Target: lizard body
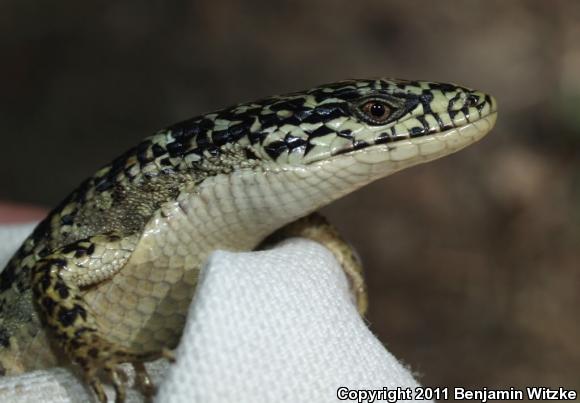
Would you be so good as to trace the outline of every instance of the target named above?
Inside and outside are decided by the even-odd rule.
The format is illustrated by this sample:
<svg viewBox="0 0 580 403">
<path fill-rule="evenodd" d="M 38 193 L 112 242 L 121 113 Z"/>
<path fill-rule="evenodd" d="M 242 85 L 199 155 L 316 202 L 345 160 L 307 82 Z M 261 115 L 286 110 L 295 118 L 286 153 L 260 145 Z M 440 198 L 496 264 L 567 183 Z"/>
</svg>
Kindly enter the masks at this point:
<svg viewBox="0 0 580 403">
<path fill-rule="evenodd" d="M 110 375 L 121 400 L 124 393 L 116 371 L 118 362 L 140 363 L 158 357 L 161 351 L 177 345 L 202 264 L 214 249 L 251 250 L 285 225 L 290 232 L 324 240 L 313 228 L 327 228 L 319 219 L 297 221 L 334 200 L 370 182 L 410 166 L 445 156 L 481 139 L 495 125 L 496 104 L 491 96 L 455 85 L 418 81 L 376 79 L 343 81 L 300 92 L 242 104 L 181 122 L 150 136 L 87 179 L 43 220 L 12 258 L 0 276 L 0 371 L 8 375 L 69 362 L 77 363 L 101 400 L 105 399 L 97 374 L 102 369 Z M 357 264 L 346 259 L 342 262 L 358 296 L 360 310 L 364 312 L 364 285 Z M 333 251 L 340 256 L 346 249 L 339 245 Z"/>
</svg>

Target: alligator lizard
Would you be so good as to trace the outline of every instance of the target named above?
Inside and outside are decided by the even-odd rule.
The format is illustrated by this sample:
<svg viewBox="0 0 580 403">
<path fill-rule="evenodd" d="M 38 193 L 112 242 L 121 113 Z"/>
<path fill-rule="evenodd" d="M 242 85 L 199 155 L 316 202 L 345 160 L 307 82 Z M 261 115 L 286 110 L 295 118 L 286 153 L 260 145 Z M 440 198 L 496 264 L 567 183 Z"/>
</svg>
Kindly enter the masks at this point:
<svg viewBox="0 0 580 403">
<path fill-rule="evenodd" d="M 150 136 L 87 179 L 42 221 L 12 258 L 0 276 L 0 372 L 8 376 L 29 370 L 71 363 L 76 364 L 100 401 L 106 401 L 100 378 L 102 371 L 115 386 L 119 402 L 125 394 L 118 367 L 119 363 L 132 362 L 145 384 L 148 380 L 143 364 L 177 345 L 201 265 L 214 249 L 250 250 L 284 236 L 301 235 L 326 243 L 338 258 L 351 282 L 361 315 L 367 306 L 360 265 L 333 227 L 313 212 L 322 206 L 370 182 L 411 166 L 448 155 L 482 138 L 493 127 L 496 117 L 496 101 L 489 95 L 452 84 L 402 80 L 376 79 L 343 81 L 303 91 L 242 104 L 196 117 L 169 127 Z"/>
</svg>

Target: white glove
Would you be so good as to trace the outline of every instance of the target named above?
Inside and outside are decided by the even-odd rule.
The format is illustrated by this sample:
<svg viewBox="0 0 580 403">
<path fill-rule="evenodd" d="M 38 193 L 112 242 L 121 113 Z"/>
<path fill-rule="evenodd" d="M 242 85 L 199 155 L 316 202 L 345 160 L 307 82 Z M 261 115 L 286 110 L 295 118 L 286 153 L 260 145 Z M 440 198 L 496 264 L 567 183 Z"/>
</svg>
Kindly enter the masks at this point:
<svg viewBox="0 0 580 403">
<path fill-rule="evenodd" d="M 218 251 L 212 254 L 207 264 L 202 270 L 198 287 L 181 343 L 176 352 L 177 362 L 168 367 L 162 361 L 148 366 L 153 379 L 160 387 L 155 402 L 201 402 L 206 403 L 229 402 L 338 402 L 337 392 L 340 387 L 352 389 L 414 388 L 418 386 L 410 372 L 389 353 L 368 329 L 356 311 L 345 275 L 331 253 L 319 244 L 302 239 L 291 239 L 268 251 L 237 253 Z M 57 369 L 26 374 L 19 377 L 0 379 L 0 401 L 48 401 L 69 402 L 86 401 L 91 392 L 66 370 Z M 30 231 L 30 226 L 11 226 L 0 229 L 0 263 L 6 260 Z M 141 401 L 139 394 L 128 387 L 127 402 Z"/>
</svg>

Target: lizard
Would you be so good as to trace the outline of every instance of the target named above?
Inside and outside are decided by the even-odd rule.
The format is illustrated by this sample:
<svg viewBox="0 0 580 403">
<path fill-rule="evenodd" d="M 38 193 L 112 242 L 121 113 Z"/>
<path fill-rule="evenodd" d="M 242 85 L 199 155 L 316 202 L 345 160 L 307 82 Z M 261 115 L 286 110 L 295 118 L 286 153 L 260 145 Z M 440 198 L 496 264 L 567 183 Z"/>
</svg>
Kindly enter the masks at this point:
<svg viewBox="0 0 580 403">
<path fill-rule="evenodd" d="M 481 139 L 494 127 L 498 108 L 493 96 L 454 84 L 425 81 L 377 78 L 347 80 L 318 86 L 311 89 L 240 104 L 185 120 L 149 136 L 88 178 L 41 221 L 0 273 L 0 375 L 13 375 L 35 369 L 74 364 L 101 402 L 107 401 L 102 382 L 105 374 L 116 390 L 116 401 L 124 401 L 125 387 L 118 365 L 131 362 L 144 386 L 150 385 L 143 363 L 165 355 L 177 345 L 201 267 L 211 252 L 218 249 L 241 251 L 257 249 L 289 236 L 302 236 L 319 241 L 330 248 L 344 269 L 361 316 L 366 312 L 367 300 L 361 264 L 335 228 L 316 212 L 321 207 L 369 183 L 406 168 L 448 155 Z"/>
</svg>

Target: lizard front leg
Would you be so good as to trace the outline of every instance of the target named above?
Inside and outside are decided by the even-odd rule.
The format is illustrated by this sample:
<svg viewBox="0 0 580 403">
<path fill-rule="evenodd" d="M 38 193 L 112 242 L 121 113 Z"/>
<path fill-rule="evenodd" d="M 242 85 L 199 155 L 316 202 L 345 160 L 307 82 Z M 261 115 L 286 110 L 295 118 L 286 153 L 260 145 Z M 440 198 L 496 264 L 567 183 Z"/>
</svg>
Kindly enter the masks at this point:
<svg viewBox="0 0 580 403">
<path fill-rule="evenodd" d="M 57 250 L 37 262 L 32 271 L 32 279 L 34 299 L 39 315 L 72 361 L 80 366 L 87 380 L 102 403 L 107 401 L 99 376 L 101 370 L 108 374 L 115 388 L 117 401 L 123 401 L 125 396 L 124 385 L 120 380 L 118 365 L 124 362 L 133 362 L 140 379 L 148 378 L 142 362 L 156 358 L 159 354 L 134 353 L 107 340 L 106 329 L 99 328 L 98 321 L 83 298 L 83 289 L 109 279 L 121 270 L 128 260 L 138 241 L 138 236 L 123 237 L 113 234 L 105 234 L 91 237 L 68 245 Z"/>
<path fill-rule="evenodd" d="M 363 274 L 362 266 L 354 249 L 341 236 L 336 228 L 328 222 L 328 220 L 319 213 L 312 213 L 285 226 L 278 230 L 268 237 L 261 243 L 260 247 L 264 247 L 280 241 L 286 238 L 295 237 L 303 237 L 320 243 L 331 251 L 342 267 L 350 283 L 351 289 L 356 300 L 357 308 L 360 314 L 364 316 L 368 306 L 368 299 Z"/>
</svg>

